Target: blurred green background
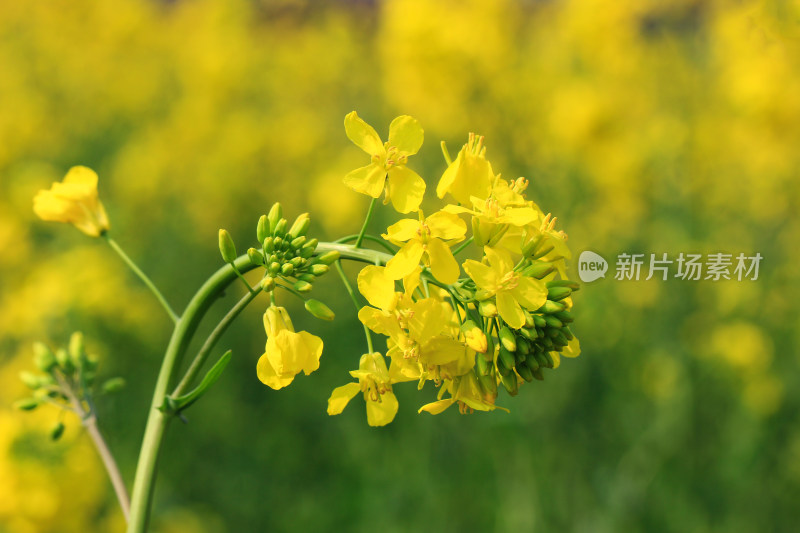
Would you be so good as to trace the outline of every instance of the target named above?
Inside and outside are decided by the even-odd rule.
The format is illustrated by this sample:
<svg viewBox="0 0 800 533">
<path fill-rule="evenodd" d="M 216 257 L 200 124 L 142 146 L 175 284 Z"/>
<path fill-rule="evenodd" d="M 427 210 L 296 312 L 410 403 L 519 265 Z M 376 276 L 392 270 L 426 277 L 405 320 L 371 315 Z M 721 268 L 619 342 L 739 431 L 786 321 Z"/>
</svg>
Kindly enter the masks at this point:
<svg viewBox="0 0 800 533">
<path fill-rule="evenodd" d="M 315 290 L 338 314 L 334 326 L 314 320 L 292 303 L 296 325 L 326 340 L 321 370 L 276 393 L 256 380 L 255 364 L 266 342 L 260 317 L 267 300 L 257 300 L 222 340 L 236 356 L 217 387 L 168 432 L 156 494 L 154 530 L 165 532 L 283 531 L 410 531 L 760 532 L 792 530 L 800 519 L 800 452 L 798 346 L 800 208 L 800 5 L 795 1 L 425 1 L 119 0 L 49 0 L 0 4 L 0 533 L 119 531 L 122 517 L 89 439 L 71 419 L 63 441 L 53 444 L 46 437 L 58 415 L 51 409 L 19 414 L 9 404 L 26 393 L 17 373 L 30 367 L 34 339 L 65 344 L 71 331 L 82 330 L 102 362 L 101 376 L 126 375 L 128 388 L 99 406 L 102 427 L 129 481 L 132 477 L 150 396 L 170 327 L 162 311 L 108 247 L 68 227 L 37 221 L 30 200 L 77 163 L 96 168 L 114 235 L 180 309 L 203 280 L 220 265 L 215 233 L 225 226 L 242 247 L 255 242 L 255 220 L 279 199 L 289 215 L 312 212 L 312 234 L 329 239 L 357 231 L 369 200 L 343 187 L 341 177 L 366 159 L 345 137 L 341 119 L 354 108 L 384 136 L 391 118 L 413 114 L 425 128 L 427 143 L 409 165 L 428 179 L 428 209 L 438 208 L 432 193 L 443 167 L 438 140 L 457 150 L 471 130 L 487 136 L 488 154 L 497 172 L 531 179 L 529 197 L 558 216 L 574 253 L 591 248 L 612 260 L 617 253 L 761 253 L 764 258 L 758 281 L 600 281 L 584 287 L 575 299 L 583 354 L 512 398 L 500 397 L 512 413 L 416 415 L 435 392 L 399 385 L 400 413 L 388 428 L 368 428 L 360 399 L 337 418 L 324 413 L 331 388 L 345 383 L 365 347 L 346 295 L 329 275 Z M 236 285 L 210 315 L 217 319 L 241 294 Z M 381 228 L 398 218 L 387 208 L 372 227 Z"/>
</svg>

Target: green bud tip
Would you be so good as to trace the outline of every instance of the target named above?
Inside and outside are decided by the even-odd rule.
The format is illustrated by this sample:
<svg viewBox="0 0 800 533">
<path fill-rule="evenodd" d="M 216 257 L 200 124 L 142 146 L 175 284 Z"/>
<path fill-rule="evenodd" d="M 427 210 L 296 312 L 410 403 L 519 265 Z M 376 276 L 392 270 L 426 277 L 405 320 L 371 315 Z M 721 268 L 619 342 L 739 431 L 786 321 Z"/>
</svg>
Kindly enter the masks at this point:
<svg viewBox="0 0 800 533">
<path fill-rule="evenodd" d="M 267 276 L 262 279 L 260 283 L 262 289 L 266 292 L 270 292 L 274 290 L 275 286 L 275 279 L 271 276 Z"/>
<path fill-rule="evenodd" d="M 293 286 L 296 291 L 303 293 L 311 291 L 313 287 L 311 283 L 304 281 L 300 280 L 296 282 Z"/>
<path fill-rule="evenodd" d="M 287 222 L 285 218 L 281 218 L 277 223 L 273 231 L 273 235 L 278 236 L 284 236 L 286 232 Z"/>
<path fill-rule="evenodd" d="M 263 243 L 265 239 L 269 236 L 270 232 L 269 221 L 268 217 L 266 215 L 262 215 L 258 220 L 257 229 L 257 238 L 258 242 Z"/>
<path fill-rule="evenodd" d="M 55 356 L 48 346 L 41 342 L 37 342 L 33 344 L 34 356 L 34 360 L 37 367 L 44 372 L 49 372 L 58 364 Z"/>
<path fill-rule="evenodd" d="M 281 269 L 281 273 L 285 276 L 291 276 L 294 272 L 294 266 L 290 263 L 286 263 L 282 265 Z"/>
<path fill-rule="evenodd" d="M 319 300 L 314 299 L 310 299 L 305 301 L 304 305 L 306 310 L 315 317 L 322 320 L 331 321 L 335 319 L 335 314 L 329 307 Z"/>
<path fill-rule="evenodd" d="M 259 266 L 264 264 L 264 258 L 262 254 L 256 249 L 251 247 L 247 250 L 247 254 L 248 258 L 253 265 Z"/>
<path fill-rule="evenodd" d="M 231 235 L 225 229 L 219 229 L 219 247 L 222 258 L 227 263 L 232 263 L 237 257 L 236 249 Z"/>
<path fill-rule="evenodd" d="M 327 265 L 321 264 L 314 264 L 309 267 L 309 272 L 316 276 L 321 276 L 328 272 L 329 268 Z"/>
<path fill-rule="evenodd" d="M 327 265 L 331 264 L 340 258 L 340 254 L 337 250 L 333 250 L 323 254 L 318 257 L 318 261 L 323 264 Z"/>
<path fill-rule="evenodd" d="M 22 410 L 29 411 L 33 410 L 37 408 L 39 404 L 38 400 L 34 398 L 23 398 L 25 399 L 18 400 L 14 402 L 13 407 L 16 409 Z"/>
<path fill-rule="evenodd" d="M 289 234 L 296 238 L 304 235 L 308 229 L 310 222 L 309 213 L 304 213 L 299 215 L 289 230 Z"/>
<path fill-rule="evenodd" d="M 509 327 L 503 326 L 500 330 L 499 334 L 499 338 L 502 344 L 505 349 L 511 352 L 515 352 L 517 348 L 515 336 Z"/>
<path fill-rule="evenodd" d="M 271 208 L 267 217 L 269 224 L 269 233 L 274 234 L 276 228 L 279 221 L 282 217 L 282 207 L 280 203 L 276 202 Z"/>
<path fill-rule="evenodd" d="M 50 436 L 51 440 L 56 441 L 60 439 L 63 434 L 65 430 L 65 426 L 62 422 L 58 422 L 51 431 Z"/>
</svg>

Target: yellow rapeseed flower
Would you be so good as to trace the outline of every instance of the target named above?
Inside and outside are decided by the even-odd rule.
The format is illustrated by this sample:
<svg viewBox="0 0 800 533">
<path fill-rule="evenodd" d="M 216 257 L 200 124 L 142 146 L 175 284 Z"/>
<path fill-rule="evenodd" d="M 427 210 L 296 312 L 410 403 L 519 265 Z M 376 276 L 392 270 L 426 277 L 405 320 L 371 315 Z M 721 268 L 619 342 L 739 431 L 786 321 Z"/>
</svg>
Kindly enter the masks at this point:
<svg viewBox="0 0 800 533">
<path fill-rule="evenodd" d="M 75 166 L 70 169 L 61 183 L 54 183 L 49 190 L 40 190 L 34 198 L 33 209 L 37 216 L 44 220 L 71 224 L 87 235 L 97 237 L 109 230 L 109 223 L 104 207 L 98 199 L 97 185 L 98 177 L 94 171 L 84 166 Z"/>
<path fill-rule="evenodd" d="M 460 377 L 450 380 L 446 380 L 442 390 L 448 392 L 452 397 L 440 400 L 424 405 L 419 409 L 419 413 L 424 411 L 434 415 L 442 412 L 454 404 L 458 403 L 462 413 L 466 413 L 470 410 L 490 411 L 496 409 L 509 410 L 495 405 L 495 395 L 484 391 L 475 373 L 471 371 Z"/>
<path fill-rule="evenodd" d="M 433 276 L 443 283 L 451 284 L 457 281 L 460 272 L 458 264 L 448 246 L 463 240 L 466 230 L 466 224 L 454 214 L 440 211 L 427 218 L 420 212 L 419 220 L 403 219 L 389 227 L 383 238 L 402 247 L 386 266 L 386 275 L 392 279 L 399 279 L 409 274 L 417 268 L 421 260 L 430 268 Z"/>
<path fill-rule="evenodd" d="M 416 173 L 406 167 L 408 157 L 417 153 L 423 142 L 424 133 L 417 120 L 407 115 L 400 116 L 394 119 L 390 125 L 388 142 L 383 143 L 376 131 L 353 111 L 346 116 L 344 122 L 347 136 L 354 143 L 371 156 L 371 163 L 347 174 L 344 179 L 344 184 L 356 191 L 377 199 L 386 188 L 386 203 L 390 202 L 399 213 L 407 213 L 418 209 L 426 188 L 424 180 Z"/>
<path fill-rule="evenodd" d="M 285 308 L 272 305 L 268 308 L 264 315 L 264 325 L 267 335 L 266 351 L 260 358 L 257 365 L 257 376 L 263 383 L 276 390 L 288 386 L 301 371 L 307 375 L 319 368 L 319 361 L 323 348 L 323 343 L 321 339 L 305 331 L 295 332 L 290 318 Z"/>
<path fill-rule="evenodd" d="M 515 329 L 521 328 L 525 322 L 525 318 L 521 305 L 530 310 L 535 310 L 542 306 L 547 299 L 548 292 L 544 282 L 533 278 L 524 277 L 521 273 L 514 271 L 514 265 L 509 254 L 503 250 L 495 250 L 486 246 L 485 251 L 489 265 L 472 260 L 465 261 L 464 268 L 467 273 L 480 288 L 486 291 L 484 298 L 496 296 L 497 308 L 502 319 L 510 326 Z"/>
<path fill-rule="evenodd" d="M 490 162 L 485 158 L 484 136 L 477 137 L 474 133 L 469 133 L 468 143 L 464 145 L 456 158 L 448 167 L 443 174 L 437 186 L 437 197 L 442 198 L 449 192 L 459 203 L 466 204 L 470 202 L 471 197 L 486 198 L 489 194 L 495 177 Z"/>
<path fill-rule="evenodd" d="M 361 357 L 358 370 L 350 372 L 351 376 L 358 379 L 358 383 L 351 383 L 335 388 L 328 401 L 328 407 L 327 411 L 329 415 L 337 415 L 341 413 L 352 398 L 359 392 L 363 392 L 363 396 L 366 403 L 367 418 L 369 426 L 382 426 L 391 422 L 396 414 L 399 406 L 396 398 L 392 390 L 392 383 L 383 357 L 380 353 L 376 352 L 371 354 L 365 354 Z"/>
</svg>

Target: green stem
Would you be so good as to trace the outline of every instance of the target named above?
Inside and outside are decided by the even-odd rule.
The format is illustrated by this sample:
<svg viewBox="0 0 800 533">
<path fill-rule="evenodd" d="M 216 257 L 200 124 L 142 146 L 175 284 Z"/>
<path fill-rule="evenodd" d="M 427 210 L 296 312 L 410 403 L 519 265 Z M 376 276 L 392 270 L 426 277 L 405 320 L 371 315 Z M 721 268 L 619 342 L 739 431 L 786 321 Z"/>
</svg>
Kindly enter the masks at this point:
<svg viewBox="0 0 800 533">
<path fill-rule="evenodd" d="M 189 387 L 197 376 L 210 355 L 211 351 L 219 339 L 235 319 L 255 298 L 262 290 L 260 286 L 255 289 L 251 288 L 249 292 L 243 296 L 239 302 L 225 315 L 208 337 L 190 365 L 190 366 L 178 385 L 173 391 L 172 396 L 177 397 L 186 393 Z"/>
<path fill-rule="evenodd" d="M 362 239 L 365 240 L 372 241 L 380 245 L 390 253 L 394 255 L 397 253 L 397 249 L 394 248 L 384 240 L 369 234 L 365 234 Z M 360 236 L 357 234 L 353 234 L 339 239 L 334 242 L 339 243 L 347 243 L 351 241 L 355 240 Z"/>
<path fill-rule="evenodd" d="M 357 314 L 360 310 L 361 306 L 353 289 L 343 270 L 340 260 L 336 260 L 335 265 L 336 269 L 355 307 Z M 369 354 L 373 353 L 373 345 L 370 331 L 368 327 L 362 324 L 364 329 Z"/>
<path fill-rule="evenodd" d="M 473 242 L 473 237 L 471 236 L 463 243 L 452 252 L 454 256 L 461 252 L 464 249 L 470 244 Z"/>
<path fill-rule="evenodd" d="M 116 241 L 110 237 L 106 232 L 103 236 L 107 242 L 111 247 L 123 260 L 151 291 L 171 318 L 173 322 L 177 324 L 179 318 L 165 298 L 152 281 L 132 260 L 122 249 Z"/>
<path fill-rule="evenodd" d="M 154 486 L 157 463 L 164 434 L 171 417 L 160 410 L 165 401 L 168 387 L 174 376 L 178 361 L 186 350 L 203 317 L 210 307 L 229 285 L 236 280 L 236 273 L 226 264 L 212 275 L 200 288 L 188 304 L 182 317 L 177 320 L 159 372 L 149 412 L 133 485 L 128 533 L 145 533 L 148 524 Z M 342 258 L 370 264 L 381 263 L 385 264 L 393 256 L 376 250 L 360 249 L 347 245 L 335 243 L 320 243 L 315 252 L 320 255 L 332 251 L 338 251 Z M 256 268 L 244 254 L 235 260 L 234 264 L 240 271 L 245 273 Z"/>
<path fill-rule="evenodd" d="M 367 227 L 371 219 L 373 214 L 374 208 L 377 202 L 377 198 L 373 198 L 371 202 L 363 225 L 354 245 L 356 248 L 360 248 L 366 232 Z"/>
</svg>

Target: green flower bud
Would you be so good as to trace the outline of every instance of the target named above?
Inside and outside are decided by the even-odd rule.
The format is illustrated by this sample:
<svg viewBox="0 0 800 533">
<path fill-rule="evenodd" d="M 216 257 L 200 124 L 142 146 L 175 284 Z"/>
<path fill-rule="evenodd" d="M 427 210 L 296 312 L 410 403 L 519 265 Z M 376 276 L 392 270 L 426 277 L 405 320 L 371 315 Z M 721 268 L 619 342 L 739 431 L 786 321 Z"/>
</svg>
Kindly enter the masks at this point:
<svg viewBox="0 0 800 533">
<path fill-rule="evenodd" d="M 50 372 L 57 363 L 55 356 L 48 346 L 40 342 L 36 342 L 33 346 L 34 354 L 34 360 L 37 367 L 44 372 Z"/>
<path fill-rule="evenodd" d="M 282 248 L 284 241 L 283 243 L 283 238 L 279 236 L 273 238 L 273 249 L 277 251 L 278 251 Z"/>
<path fill-rule="evenodd" d="M 536 370 L 533 370 L 532 373 L 535 379 L 541 381 L 545 380 L 544 379 L 544 375 L 542 371 L 541 367 Z"/>
<path fill-rule="evenodd" d="M 545 321 L 543 316 L 539 315 L 532 315 L 532 316 L 535 326 L 541 328 L 546 326 L 546 321 Z"/>
<path fill-rule="evenodd" d="M 534 259 L 538 259 L 546 255 L 554 249 L 554 245 L 551 243 L 549 243 L 536 250 L 532 257 Z"/>
<path fill-rule="evenodd" d="M 496 246 L 506 233 L 510 226 L 509 224 L 501 224 L 493 231 L 488 243 L 489 246 Z"/>
<path fill-rule="evenodd" d="M 237 257 L 236 249 L 231 235 L 225 229 L 219 229 L 219 249 L 223 260 L 227 263 L 232 263 Z"/>
<path fill-rule="evenodd" d="M 281 273 L 285 276 L 291 276 L 294 272 L 294 266 L 290 263 L 286 263 L 282 265 L 281 269 Z"/>
<path fill-rule="evenodd" d="M 516 364 L 514 356 L 510 351 L 505 348 L 505 346 L 501 345 L 499 351 L 498 357 L 498 361 L 502 361 L 503 366 L 508 369 L 512 369 Z"/>
<path fill-rule="evenodd" d="M 289 261 L 293 266 L 296 270 L 298 270 L 305 265 L 307 261 L 304 259 L 300 257 L 295 257 Z"/>
<path fill-rule="evenodd" d="M 20 410 L 30 411 L 35 409 L 39 406 L 40 402 L 34 398 L 23 398 L 25 399 L 18 400 L 13 403 L 13 407 Z"/>
<path fill-rule="evenodd" d="M 30 372 L 26 371 L 22 371 L 19 375 L 21 381 L 29 388 L 33 390 L 37 389 L 42 386 L 42 379 L 38 376 Z"/>
<path fill-rule="evenodd" d="M 479 303 L 478 310 L 481 316 L 489 318 L 495 317 L 498 313 L 497 308 L 494 302 L 490 300 L 484 300 Z"/>
<path fill-rule="evenodd" d="M 311 299 L 305 301 L 304 305 L 307 311 L 315 317 L 324 320 L 331 321 L 335 319 L 335 314 L 329 307 L 319 300 Z"/>
<path fill-rule="evenodd" d="M 534 323 L 533 318 L 531 314 L 527 309 L 523 308 L 523 312 L 525 319 L 525 327 L 529 328 L 534 326 Z"/>
<path fill-rule="evenodd" d="M 68 352 L 64 349 L 60 349 L 56 351 L 55 356 L 58 363 L 62 370 L 66 374 L 70 374 L 74 372 L 75 368 L 69 356 Z"/>
<path fill-rule="evenodd" d="M 486 240 L 483 236 L 480 230 L 480 220 L 476 217 L 472 217 L 471 223 L 472 225 L 473 241 L 478 247 L 482 247 L 486 245 Z"/>
<path fill-rule="evenodd" d="M 504 387 L 511 396 L 515 396 L 518 394 L 519 386 L 517 376 L 514 372 L 510 372 L 506 375 L 501 375 L 501 381 Z"/>
<path fill-rule="evenodd" d="M 297 250 L 301 249 L 306 240 L 306 236 L 301 236 L 292 240 L 290 244 L 290 248 L 296 250 Z"/>
<path fill-rule="evenodd" d="M 280 203 L 276 202 L 272 207 L 269 212 L 267 218 L 269 222 L 269 233 L 274 234 L 277 226 L 282 217 L 282 207 Z"/>
<path fill-rule="evenodd" d="M 263 247 L 266 253 L 271 253 L 275 250 L 274 239 L 272 236 L 270 236 L 263 240 Z"/>
<path fill-rule="evenodd" d="M 553 328 L 561 328 L 563 325 L 560 320 L 558 320 L 555 316 L 551 315 L 545 315 L 543 318 L 547 325 Z"/>
<path fill-rule="evenodd" d="M 65 430 L 65 426 L 62 422 L 58 422 L 51 431 L 50 436 L 51 440 L 56 441 L 60 439 L 63 434 Z"/>
<path fill-rule="evenodd" d="M 538 335 L 535 328 L 528 328 L 526 327 L 519 330 L 520 335 L 525 339 L 529 341 L 533 341 L 537 339 Z"/>
<path fill-rule="evenodd" d="M 309 267 L 309 272 L 315 276 L 319 276 L 323 275 L 328 272 L 329 268 L 327 265 L 321 264 L 314 264 Z"/>
<path fill-rule="evenodd" d="M 566 287 L 552 287 L 548 289 L 548 294 L 547 299 L 554 301 L 558 301 L 568 297 L 572 292 L 570 288 Z"/>
<path fill-rule="evenodd" d="M 517 364 L 516 369 L 519 375 L 527 382 L 531 382 L 534 378 L 533 374 L 531 370 L 525 363 L 526 362 L 522 362 Z"/>
<path fill-rule="evenodd" d="M 556 313 L 553 315 L 557 318 L 563 323 L 565 324 L 570 323 L 574 321 L 574 318 L 570 311 L 565 310 Z"/>
<path fill-rule="evenodd" d="M 268 218 L 266 215 L 262 215 L 259 219 L 257 225 L 257 238 L 258 242 L 263 243 L 271 233 L 270 228 L 270 223 Z"/>
<path fill-rule="evenodd" d="M 546 353 L 544 352 L 537 352 L 533 355 L 535 359 L 538 364 L 539 368 L 545 367 L 546 368 L 550 368 L 552 367 L 548 366 L 548 361 L 544 354 Z"/>
<path fill-rule="evenodd" d="M 538 234 L 533 238 L 522 246 L 522 255 L 526 257 L 530 256 L 533 252 L 538 246 L 542 240 L 543 236 L 542 234 Z"/>
<path fill-rule="evenodd" d="M 574 292 L 580 290 L 580 284 L 577 282 L 569 280 L 551 280 L 546 283 L 546 288 L 557 287 L 565 287 L 570 289 Z"/>
<path fill-rule="evenodd" d="M 313 287 L 311 283 L 299 280 L 295 282 L 293 286 L 295 290 L 301 293 L 303 293 L 311 291 Z"/>
<path fill-rule="evenodd" d="M 482 330 L 471 320 L 467 320 L 460 328 L 464 336 L 466 345 L 468 346 L 477 352 L 486 354 L 488 346 L 486 336 Z"/>
<path fill-rule="evenodd" d="M 307 282 L 312 283 L 315 281 L 316 277 L 312 274 L 308 273 L 305 273 L 298 276 L 298 280 L 306 281 Z"/>
<path fill-rule="evenodd" d="M 125 385 L 125 380 L 121 377 L 117 377 L 106 380 L 103 384 L 101 388 L 103 393 L 109 394 L 117 392 L 123 389 Z"/>
<path fill-rule="evenodd" d="M 562 311 L 566 309 L 566 305 L 561 302 L 554 302 L 548 299 L 543 306 L 536 311 L 538 312 L 548 314 L 553 314 Z"/>
<path fill-rule="evenodd" d="M 282 237 L 286 234 L 287 222 L 285 218 L 281 218 L 277 223 L 273 231 L 273 235 Z"/>
<path fill-rule="evenodd" d="M 258 266 L 262 266 L 264 263 L 264 258 L 263 254 L 256 249 L 251 247 L 247 251 L 247 255 L 252 265 Z"/>
<path fill-rule="evenodd" d="M 479 376 L 486 376 L 490 374 L 492 369 L 491 361 L 486 359 L 482 354 L 478 354 L 476 358 L 476 366 L 477 372 Z"/>
<path fill-rule="evenodd" d="M 514 334 L 508 326 L 503 326 L 499 332 L 499 339 L 503 347 L 510 352 L 515 352 L 517 348 Z"/>
<path fill-rule="evenodd" d="M 542 279 L 554 271 L 556 267 L 551 263 L 538 261 L 533 264 L 525 268 L 522 273 L 526 277 L 532 277 L 538 279 Z"/>
<path fill-rule="evenodd" d="M 530 341 L 526 338 L 524 336 L 516 337 L 516 345 L 517 349 L 516 353 L 527 356 L 530 352 Z"/>
<path fill-rule="evenodd" d="M 308 213 L 304 213 L 299 215 L 291 227 L 288 234 L 295 238 L 305 235 L 306 231 L 307 231 L 310 224 L 310 219 Z"/>
<path fill-rule="evenodd" d="M 498 372 L 501 376 L 508 375 L 513 367 L 513 365 L 510 367 L 505 364 L 504 360 L 498 357 L 496 361 L 496 367 Z"/>
<path fill-rule="evenodd" d="M 321 263 L 327 265 L 331 264 L 340 258 L 340 254 L 337 250 L 332 250 L 321 255 L 316 259 Z"/>
<path fill-rule="evenodd" d="M 533 372 L 537 371 L 540 367 L 540 366 L 536 358 L 534 353 L 531 353 L 529 357 L 526 358 L 525 365 Z"/>
<path fill-rule="evenodd" d="M 492 372 L 490 367 L 490 373 L 486 375 L 478 374 L 478 379 L 482 389 L 483 389 L 484 393 L 490 397 L 497 397 L 497 384 L 496 375 Z"/>
<path fill-rule="evenodd" d="M 277 276 L 280 271 L 281 267 L 281 265 L 277 262 L 272 262 L 269 267 L 268 270 L 269 274 L 274 277 Z"/>
<path fill-rule="evenodd" d="M 267 292 L 272 292 L 275 288 L 275 279 L 271 276 L 266 276 L 261 280 L 260 284 L 262 289 Z"/>
<path fill-rule="evenodd" d="M 574 340 L 574 336 L 571 331 L 570 328 L 565 326 L 561 330 L 561 332 L 568 341 Z"/>
</svg>

